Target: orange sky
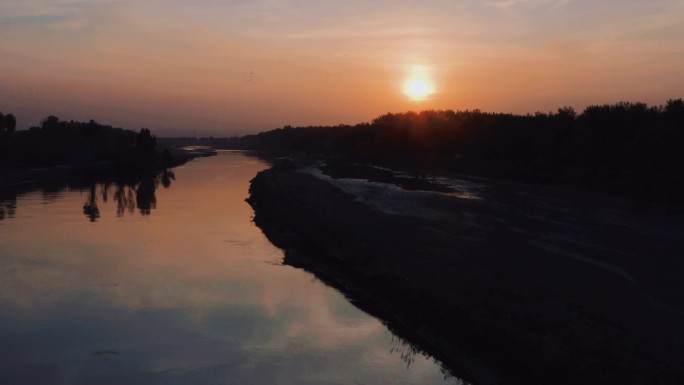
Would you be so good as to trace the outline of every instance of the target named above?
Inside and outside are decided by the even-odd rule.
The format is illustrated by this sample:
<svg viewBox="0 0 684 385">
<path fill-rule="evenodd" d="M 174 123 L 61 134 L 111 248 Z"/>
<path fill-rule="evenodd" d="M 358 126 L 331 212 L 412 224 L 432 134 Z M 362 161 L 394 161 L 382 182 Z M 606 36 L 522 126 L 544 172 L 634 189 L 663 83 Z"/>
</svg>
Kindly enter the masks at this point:
<svg viewBox="0 0 684 385">
<path fill-rule="evenodd" d="M 135 129 L 146 126 L 159 135 L 233 135 L 291 125 L 354 123 L 370 120 L 383 113 L 431 108 L 468 109 L 521 113 L 552 110 L 568 104 L 580 110 L 588 104 L 641 100 L 653 105 L 684 96 L 684 2 L 680 0 L 653 0 L 649 1 L 519 0 L 334 1 L 272 0 L 248 1 L 186 0 L 112 1 L 104 0 L 2 0 L 0 10 L 0 111 L 17 114 L 20 128 L 36 125 L 50 113 L 64 119 L 89 120 Z M 424 100 L 411 100 L 401 91 L 416 65 L 423 67 L 436 92 Z"/>
</svg>

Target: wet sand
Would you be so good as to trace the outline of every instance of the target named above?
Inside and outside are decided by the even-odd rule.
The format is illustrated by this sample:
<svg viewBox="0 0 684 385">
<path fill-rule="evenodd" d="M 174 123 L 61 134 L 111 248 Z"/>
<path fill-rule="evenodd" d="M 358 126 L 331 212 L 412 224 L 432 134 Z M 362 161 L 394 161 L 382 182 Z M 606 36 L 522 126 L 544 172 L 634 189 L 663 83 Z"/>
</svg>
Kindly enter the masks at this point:
<svg viewBox="0 0 684 385">
<path fill-rule="evenodd" d="M 456 187 L 462 194 L 402 190 L 392 185 L 330 178 L 314 167 L 283 165 L 264 171 L 252 181 L 250 202 L 255 210 L 255 222 L 275 245 L 285 250 L 285 263 L 308 270 L 349 297 L 358 306 L 384 320 L 395 332 L 442 361 L 447 368 L 480 384 L 671 384 L 684 382 L 684 284 L 680 277 L 684 267 L 684 215 L 659 209 L 640 210 L 628 199 L 569 189 L 478 179 L 440 181 Z"/>
</svg>

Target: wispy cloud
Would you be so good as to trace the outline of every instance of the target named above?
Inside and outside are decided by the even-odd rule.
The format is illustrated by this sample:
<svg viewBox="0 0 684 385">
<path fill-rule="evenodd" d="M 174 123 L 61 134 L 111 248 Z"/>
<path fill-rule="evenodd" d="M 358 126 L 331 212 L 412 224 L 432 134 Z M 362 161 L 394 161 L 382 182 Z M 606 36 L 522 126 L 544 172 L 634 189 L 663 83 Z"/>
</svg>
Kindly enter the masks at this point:
<svg viewBox="0 0 684 385">
<path fill-rule="evenodd" d="M 507 8 L 526 3 L 528 1 L 526 0 L 499 0 L 495 1 L 491 1 L 484 3 L 488 6 L 490 6 L 498 8 Z"/>
<path fill-rule="evenodd" d="M 0 21 L 6 26 L 5 30 L 17 29 L 34 36 L 43 33 L 47 37 L 51 33 L 57 30 L 67 30 L 85 27 L 93 29 L 110 21 L 116 20 L 122 24 L 126 24 L 125 19 L 121 18 L 121 10 L 128 8 L 130 3 L 124 1 L 102 0 L 77 1 L 73 0 L 27 0 L 23 1 L 7 0 L 0 3 Z"/>
<path fill-rule="evenodd" d="M 379 38 L 417 38 L 434 36 L 437 32 L 436 28 L 426 27 L 407 27 L 385 28 L 375 28 L 368 26 L 355 28 L 343 27 L 338 27 L 310 30 L 298 32 L 286 35 L 288 38 L 299 39 L 345 39 L 362 38 L 366 39 Z"/>
<path fill-rule="evenodd" d="M 497 0 L 484 3 L 488 6 L 504 9 L 527 6 L 543 7 L 551 11 L 561 8 L 575 0 Z"/>
<path fill-rule="evenodd" d="M 7 80 L 2 85 L 19 90 L 30 89 L 50 106 L 87 103 L 104 115 L 116 104 L 123 111 L 139 111 L 135 119 L 150 119 L 147 124 L 154 128 L 152 116 L 167 116 L 180 127 L 198 121 L 188 111 L 200 111 L 206 119 L 217 123 L 237 116 L 262 127 L 317 118 L 348 116 L 351 123 L 372 117 L 375 112 L 406 108 L 400 91 L 404 67 L 414 62 L 432 66 L 441 90 L 458 89 L 459 94 L 443 95 L 444 104 L 433 107 L 451 108 L 466 96 L 483 103 L 471 107 L 496 109 L 509 97 L 527 103 L 517 95 L 531 94 L 535 84 L 542 92 L 546 83 L 555 82 L 558 100 L 583 94 L 579 84 L 588 85 L 603 78 L 616 79 L 614 90 L 643 89 L 633 81 L 635 74 L 653 73 L 652 87 L 684 82 L 681 70 L 664 75 L 653 68 L 683 68 L 684 10 L 682 0 L 621 0 L 619 8 L 613 2 L 581 0 L 428 0 L 418 3 L 408 0 L 340 1 L 334 0 L 120 0 L 0 0 L 0 74 Z M 0 104 L 16 103 L 16 98 L 0 95 Z M 244 74 L 253 71 L 257 80 L 246 82 Z M 36 86 L 41 82 L 58 87 Z M 482 89 L 480 99 L 471 98 Z"/>
<path fill-rule="evenodd" d="M 556 2 L 548 9 L 551 10 L 555 10 L 564 7 L 569 4 L 573 2 L 575 0 L 561 0 Z"/>
</svg>

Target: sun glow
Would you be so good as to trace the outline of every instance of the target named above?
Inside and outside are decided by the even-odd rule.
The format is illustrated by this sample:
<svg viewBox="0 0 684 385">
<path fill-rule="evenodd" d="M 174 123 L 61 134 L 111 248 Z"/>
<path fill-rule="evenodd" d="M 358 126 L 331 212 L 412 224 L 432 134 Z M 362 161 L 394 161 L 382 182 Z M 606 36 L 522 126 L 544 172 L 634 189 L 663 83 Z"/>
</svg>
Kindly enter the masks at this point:
<svg viewBox="0 0 684 385">
<path fill-rule="evenodd" d="M 407 95 L 414 99 L 422 99 L 426 97 L 430 93 L 429 88 L 430 88 L 427 82 L 419 79 L 415 79 L 410 81 L 407 83 L 405 91 Z"/>
<path fill-rule="evenodd" d="M 430 79 L 427 68 L 424 66 L 416 66 L 418 65 L 412 67 L 408 78 L 404 83 L 403 91 L 411 100 L 426 100 L 434 91 L 434 87 Z"/>
</svg>

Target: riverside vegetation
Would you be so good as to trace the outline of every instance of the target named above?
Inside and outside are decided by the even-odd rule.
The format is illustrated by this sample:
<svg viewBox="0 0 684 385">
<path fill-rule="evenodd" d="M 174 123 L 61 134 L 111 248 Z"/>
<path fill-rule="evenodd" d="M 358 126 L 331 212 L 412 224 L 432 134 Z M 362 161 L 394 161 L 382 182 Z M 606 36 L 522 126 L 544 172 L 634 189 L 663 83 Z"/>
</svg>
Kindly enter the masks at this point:
<svg viewBox="0 0 684 385">
<path fill-rule="evenodd" d="M 556 112 L 521 115 L 483 112 L 479 110 L 465 111 L 436 110 L 388 114 L 380 116 L 369 123 L 319 127 L 286 127 L 233 139 L 230 145 L 237 147 L 266 150 L 271 152 L 317 154 L 342 160 L 398 167 L 419 175 L 432 172 L 453 172 L 545 183 L 579 186 L 602 191 L 626 194 L 645 204 L 654 200 L 679 204 L 684 190 L 684 100 L 674 99 L 661 106 L 649 106 L 643 103 L 622 103 L 590 106 L 578 115 L 572 107 L 561 108 Z"/>
<path fill-rule="evenodd" d="M 117 179 L 155 175 L 168 168 L 174 167 L 202 154 L 175 152 L 165 149 L 160 152 L 157 148 L 157 139 L 149 129 L 143 128 L 138 132 L 100 124 L 92 120 L 88 122 L 63 121 L 54 116 L 50 116 L 43 120 L 39 126 L 32 127 L 28 130 L 16 130 L 16 119 L 13 114 L 0 114 L 0 184 L 12 184 L 43 180 L 86 179 Z"/>
<path fill-rule="evenodd" d="M 255 211 L 255 222 L 275 245 L 285 250 L 285 264 L 303 268 L 346 294 L 356 305 L 382 319 L 401 336 L 443 361 L 448 368 L 477 384 L 671 384 L 683 382 L 684 338 L 684 289 L 680 275 L 684 250 L 684 222 L 680 205 L 684 186 L 684 103 L 680 98 L 652 108 L 639 102 L 587 107 L 580 115 L 569 108 L 531 115 L 494 114 L 477 111 L 430 111 L 383 115 L 369 123 L 351 126 L 282 128 L 234 140 L 243 147 L 267 150 L 289 159 L 261 173 L 252 182 L 249 201 Z M 438 181 L 449 181 L 475 190 L 459 192 Z"/>
</svg>

